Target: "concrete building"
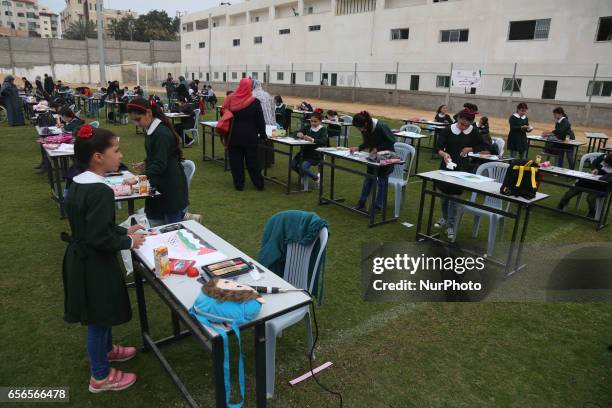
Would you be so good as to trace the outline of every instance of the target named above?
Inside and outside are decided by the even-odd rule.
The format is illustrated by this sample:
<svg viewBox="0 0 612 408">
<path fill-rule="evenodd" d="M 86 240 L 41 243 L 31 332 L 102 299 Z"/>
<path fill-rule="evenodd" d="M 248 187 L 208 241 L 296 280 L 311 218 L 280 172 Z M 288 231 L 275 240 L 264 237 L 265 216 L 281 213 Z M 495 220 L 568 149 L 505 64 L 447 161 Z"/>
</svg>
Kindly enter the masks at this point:
<svg viewBox="0 0 612 408">
<path fill-rule="evenodd" d="M 39 11 L 40 23 L 39 35 L 43 38 L 60 38 L 61 30 L 59 22 L 59 18 L 58 14 L 51 11 L 46 7 L 41 7 Z"/>
<path fill-rule="evenodd" d="M 38 4 L 36 0 L 2 0 L 0 3 L 0 36 L 18 36 L 23 37 L 30 36 L 34 37 L 39 36 L 40 24 L 39 17 Z"/>
<path fill-rule="evenodd" d="M 66 6 L 62 12 L 60 13 L 62 26 L 65 32 L 72 22 L 87 21 L 91 21 L 97 25 L 96 0 L 66 0 Z M 109 30 L 111 22 L 127 16 L 138 17 L 138 13 L 130 10 L 120 10 L 103 8 L 102 12 L 103 20 L 103 27 L 107 36 L 112 36 L 112 32 Z"/>
<path fill-rule="evenodd" d="M 451 92 L 502 97 L 519 96 L 525 98 L 612 103 L 612 1 L 608 0 L 494 0 L 252 0 L 237 4 L 221 6 L 185 15 L 181 19 L 181 52 L 184 71 L 190 76 L 221 82 L 235 82 L 246 74 L 276 84 L 369 88 L 440 94 Z M 462 88 L 451 86 L 451 70 L 481 71 L 481 82 L 477 88 Z"/>
</svg>

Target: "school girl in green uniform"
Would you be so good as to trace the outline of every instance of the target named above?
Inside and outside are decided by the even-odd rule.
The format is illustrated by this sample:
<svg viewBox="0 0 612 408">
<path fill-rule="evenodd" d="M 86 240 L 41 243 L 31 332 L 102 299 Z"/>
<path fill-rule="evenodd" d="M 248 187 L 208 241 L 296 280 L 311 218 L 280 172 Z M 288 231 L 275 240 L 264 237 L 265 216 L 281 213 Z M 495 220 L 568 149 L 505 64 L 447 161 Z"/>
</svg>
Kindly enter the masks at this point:
<svg viewBox="0 0 612 408">
<path fill-rule="evenodd" d="M 129 360 L 136 355 L 135 347 L 124 347 L 112 344 L 112 327 L 132 320 L 131 309 L 123 271 L 119 264 L 118 251 L 138 247 L 144 242 L 144 236 L 136 231 L 143 228 L 138 224 L 127 229 L 115 225 L 115 204 L 113 190 L 105 183 L 104 174 L 119 167 L 122 155 L 119 149 L 118 138 L 109 130 L 97 129 L 85 124 L 77 133 L 74 148 L 76 162 L 84 172 L 75 177 L 68 193 L 65 204 L 71 231 L 71 236 L 63 235 L 63 239 L 69 243 L 63 259 L 64 320 L 70 323 L 80 323 L 87 326 L 87 351 L 89 356 L 91 376 L 89 382 L 89 391 L 95 393 L 111 390 L 115 391 L 127 388 L 136 381 L 136 375 L 111 368 L 109 363 Z"/>
<path fill-rule="evenodd" d="M 137 98 L 127 104 L 127 111 L 131 119 L 136 125 L 145 129 L 145 147 L 146 157 L 145 161 L 134 166 L 136 170 L 147 176 L 152 187 L 156 188 L 161 195 L 157 197 L 153 197 L 145 199 L 145 212 L 152 227 L 182 221 L 188 204 L 188 191 L 187 182 L 182 163 L 183 159 L 182 152 L 180 148 L 180 139 L 169 120 L 155 102 L 151 103 L 143 98 Z M 137 181 L 133 179 L 128 182 L 133 184 Z"/>
</svg>

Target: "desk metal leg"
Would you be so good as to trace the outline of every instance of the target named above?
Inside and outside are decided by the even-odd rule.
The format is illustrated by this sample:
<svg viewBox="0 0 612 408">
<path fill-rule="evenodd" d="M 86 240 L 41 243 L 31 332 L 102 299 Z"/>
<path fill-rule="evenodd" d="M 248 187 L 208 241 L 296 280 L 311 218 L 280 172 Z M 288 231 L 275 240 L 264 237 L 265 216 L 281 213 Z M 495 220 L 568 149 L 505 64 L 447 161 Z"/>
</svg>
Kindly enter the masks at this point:
<svg viewBox="0 0 612 408">
<path fill-rule="evenodd" d="M 421 190 L 420 198 L 420 202 L 418 214 L 416 230 L 416 240 L 418 241 L 421 229 L 423 212 L 425 199 L 425 192 L 427 181 L 428 180 L 423 179 L 421 185 L 422 185 Z"/>
<path fill-rule="evenodd" d="M 135 212 L 134 200 L 128 200 L 128 215 L 130 216 L 134 214 Z"/>
<path fill-rule="evenodd" d="M 137 300 L 141 330 L 141 334 L 143 339 L 143 351 L 146 351 L 150 349 L 148 342 L 146 340 L 145 335 L 148 335 L 149 331 L 148 317 L 147 315 L 146 302 L 142 278 L 138 270 L 138 267 L 135 263 L 134 268 L 134 283 L 136 291 Z"/>
<path fill-rule="evenodd" d="M 261 323 L 256 325 L 254 329 L 255 333 L 254 337 L 256 373 L 256 406 L 259 408 L 265 408 L 267 403 L 266 363 L 266 346 L 265 323 Z"/>
<path fill-rule="evenodd" d="M 504 269 L 504 276 L 507 277 L 514 273 L 510 270 L 512 265 L 511 263 L 518 233 L 519 226 L 521 215 L 522 210 L 522 206 L 518 204 L 517 208 L 516 217 L 514 221 L 513 230 L 510 242 L 507 259 Z"/>
<path fill-rule="evenodd" d="M 607 193 L 606 197 L 603 204 L 602 209 L 599 220 L 597 225 L 596 230 L 599 230 L 603 228 L 607 225 L 607 221 L 611 204 L 612 200 L 612 191 L 608 190 Z M 607 206 L 606 204 L 607 201 Z"/>
<path fill-rule="evenodd" d="M 224 353 L 223 340 L 221 336 L 216 336 L 212 342 L 213 366 L 215 386 L 216 406 L 218 408 L 226 408 L 226 400 L 224 380 Z"/>
<path fill-rule="evenodd" d="M 429 212 L 427 228 L 427 235 L 430 236 L 432 235 L 431 232 L 432 227 L 435 208 L 435 204 L 436 196 L 432 194 L 431 198 Z M 433 187 L 435 190 L 435 184 L 434 182 Z M 425 185 L 425 180 L 423 180 L 423 181 Z"/>
<path fill-rule="evenodd" d="M 322 199 L 324 188 L 324 170 L 325 166 L 323 163 L 324 159 L 325 161 L 325 156 L 324 156 L 318 166 L 319 168 L 319 183 L 320 181 L 319 188 L 319 205 L 321 205 L 323 200 Z"/>
<path fill-rule="evenodd" d="M 377 168 L 375 175 L 372 176 L 373 180 L 373 185 L 370 192 L 370 206 L 369 210 L 370 220 L 369 226 L 371 226 L 375 223 L 376 211 L 376 198 L 378 183 L 378 170 Z M 368 177 L 370 176 L 365 176 Z"/>
<path fill-rule="evenodd" d="M 289 145 L 288 169 L 287 174 L 287 182 L 286 193 L 290 195 L 291 189 L 291 185 L 292 173 L 291 162 L 293 158 L 293 145 Z M 265 166 L 265 159 L 264 161 L 264 168 Z"/>
<path fill-rule="evenodd" d="M 576 161 L 577 161 L 579 147 L 577 146 L 575 146 L 574 151 L 574 157 L 573 161 L 572 170 L 574 170 L 576 165 Z"/>
<path fill-rule="evenodd" d="M 63 203 L 63 193 L 61 185 L 61 165 L 58 158 L 54 157 L 51 164 L 53 174 L 54 182 L 54 189 L 53 187 L 55 197 L 58 203 L 60 211 L 60 218 L 63 219 L 65 218 Z"/>
<path fill-rule="evenodd" d="M 206 161 L 206 127 L 203 125 L 201 125 L 202 129 L 202 157 L 203 161 Z"/>
<path fill-rule="evenodd" d="M 330 199 L 333 200 L 335 199 L 334 195 L 335 173 L 335 158 L 333 155 L 331 158 L 331 164 L 332 164 L 330 172 L 331 179 L 330 180 Z"/>
<path fill-rule="evenodd" d="M 516 256 L 516 260 L 514 266 L 514 272 L 518 272 L 517 271 L 522 268 L 520 262 L 527 230 L 530 212 L 530 206 L 526 206 L 525 215 L 523 223 L 521 235 Z"/>
<path fill-rule="evenodd" d="M 173 331 L 174 336 L 176 337 L 180 336 L 181 331 L 180 330 L 180 324 L 178 316 L 173 310 L 171 313 L 171 319 L 172 323 Z"/>
<path fill-rule="evenodd" d="M 419 159 L 420 155 L 421 140 L 420 137 L 417 141 L 416 155 L 415 160 L 415 167 L 413 175 L 414 174 L 418 174 Z"/>
</svg>

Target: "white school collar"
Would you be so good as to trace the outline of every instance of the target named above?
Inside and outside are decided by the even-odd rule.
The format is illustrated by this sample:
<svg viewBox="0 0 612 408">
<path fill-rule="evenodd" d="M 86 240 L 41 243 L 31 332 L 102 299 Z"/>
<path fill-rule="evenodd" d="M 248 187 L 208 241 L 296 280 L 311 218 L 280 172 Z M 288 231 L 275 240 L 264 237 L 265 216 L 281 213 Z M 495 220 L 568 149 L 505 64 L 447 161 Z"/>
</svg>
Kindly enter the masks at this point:
<svg viewBox="0 0 612 408">
<path fill-rule="evenodd" d="M 438 113 L 437 116 L 441 118 L 445 118 L 446 116 L 446 114 L 442 113 Z"/>
<path fill-rule="evenodd" d="M 104 177 L 101 176 L 93 172 L 89 171 L 86 171 L 82 173 L 73 178 L 73 181 L 79 184 L 88 184 L 101 183 L 107 185 Z"/>
<path fill-rule="evenodd" d="M 309 129 L 315 132 L 317 132 L 323 127 L 321 124 L 319 125 L 315 128 L 316 127 L 312 127 Z"/>
<path fill-rule="evenodd" d="M 373 125 L 373 129 L 376 128 L 378 121 L 378 119 L 372 118 Z"/>
<path fill-rule="evenodd" d="M 561 123 L 564 119 L 566 119 L 565 115 L 564 117 L 563 115 L 557 122 L 557 123 Z"/>
<path fill-rule="evenodd" d="M 473 128 L 473 125 L 471 125 L 466 129 L 463 131 L 462 131 L 458 128 L 457 123 L 455 123 L 451 125 L 450 128 L 453 134 L 458 135 L 462 133 L 466 134 L 466 135 L 472 132 Z"/>
<path fill-rule="evenodd" d="M 523 120 L 527 118 L 526 115 L 521 116 L 517 113 L 514 113 L 513 116 L 517 117 L 515 118 L 523 119 Z"/>
<path fill-rule="evenodd" d="M 155 131 L 157 127 L 161 122 L 161 120 L 157 118 L 155 118 L 147 129 L 147 135 L 150 135 Z"/>
</svg>

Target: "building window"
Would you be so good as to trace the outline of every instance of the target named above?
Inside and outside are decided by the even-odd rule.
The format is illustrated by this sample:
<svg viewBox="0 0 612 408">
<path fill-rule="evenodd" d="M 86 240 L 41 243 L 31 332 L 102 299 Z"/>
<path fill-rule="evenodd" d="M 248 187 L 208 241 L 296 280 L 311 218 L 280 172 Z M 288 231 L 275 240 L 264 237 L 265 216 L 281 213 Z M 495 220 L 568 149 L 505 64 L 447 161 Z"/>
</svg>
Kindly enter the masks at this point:
<svg viewBox="0 0 612 408">
<path fill-rule="evenodd" d="M 440 42 L 467 42 L 469 35 L 469 29 L 459 29 L 455 30 L 440 30 Z"/>
<path fill-rule="evenodd" d="M 612 81 L 589 81 L 587 89 L 587 96 L 602 96 L 607 97 L 612 96 Z"/>
<path fill-rule="evenodd" d="M 254 16 L 251 18 L 251 22 L 259 22 L 260 20 L 260 16 Z"/>
<path fill-rule="evenodd" d="M 279 35 L 283 35 L 290 34 L 290 29 L 280 29 L 279 31 Z"/>
<path fill-rule="evenodd" d="M 278 81 L 283 81 L 284 79 L 284 72 L 277 72 L 277 75 L 276 76 Z"/>
<path fill-rule="evenodd" d="M 336 5 L 336 15 L 342 15 L 358 13 L 374 11 L 376 8 L 376 0 L 337 0 Z"/>
<path fill-rule="evenodd" d="M 262 44 L 262 36 L 257 36 L 255 37 L 254 38 L 254 44 Z"/>
<path fill-rule="evenodd" d="M 388 85 L 395 85 L 397 82 L 397 74 L 385 74 L 385 84 Z"/>
<path fill-rule="evenodd" d="M 308 27 L 308 30 L 312 32 L 313 31 L 319 31 L 321 30 L 321 26 L 319 25 L 312 25 Z"/>
<path fill-rule="evenodd" d="M 21 17 L 25 17 L 25 14 L 20 12 L 16 14 L 18 15 L 16 16 Z"/>
<path fill-rule="evenodd" d="M 410 90 L 413 91 L 418 91 L 419 89 L 420 76 L 418 75 L 411 75 L 410 86 Z"/>
<path fill-rule="evenodd" d="M 205 48 L 205 42 L 199 42 L 198 46 L 200 47 L 198 48 Z"/>
<path fill-rule="evenodd" d="M 192 44 L 189 43 L 185 44 L 185 48 L 186 50 L 190 50 L 191 49 L 191 45 Z"/>
<path fill-rule="evenodd" d="M 258 72 L 252 72 L 251 78 L 254 80 L 257 80 L 258 78 Z"/>
<path fill-rule="evenodd" d="M 612 41 L 612 16 L 607 17 L 603 17 L 599 19 L 599 25 L 598 27 L 596 41 Z"/>
<path fill-rule="evenodd" d="M 8 16 L 13 16 L 13 13 L 10 11 L 5 11 L 5 15 Z"/>
<path fill-rule="evenodd" d="M 194 23 L 193 22 L 190 22 L 183 24 L 183 31 L 189 32 L 193 31 L 194 27 Z"/>
<path fill-rule="evenodd" d="M 508 41 L 521 40 L 544 40 L 548 38 L 551 19 L 541 19 L 537 20 L 514 21 L 509 23 Z"/>
<path fill-rule="evenodd" d="M 24 4 L 18 2 L 15 4 L 17 6 L 15 7 L 22 8 L 24 7 Z"/>
<path fill-rule="evenodd" d="M 514 85 L 513 83 L 513 79 L 511 78 L 503 78 L 502 92 L 519 92 L 521 91 L 522 79 L 520 78 L 515 78 L 514 81 Z"/>
<path fill-rule="evenodd" d="M 232 79 L 235 80 L 238 78 L 237 73 L 238 72 L 232 72 Z"/>
<path fill-rule="evenodd" d="M 407 28 L 401 28 L 399 29 L 391 29 L 391 40 L 408 40 L 409 36 L 409 29 Z"/>
<path fill-rule="evenodd" d="M 2 5 L 5 6 L 9 6 L 9 7 L 11 6 L 11 2 L 7 1 L 2 1 Z"/>
<path fill-rule="evenodd" d="M 309 7 L 307 7 L 306 14 L 311 15 L 309 14 L 313 14 L 314 10 L 315 9 L 311 6 Z"/>
<path fill-rule="evenodd" d="M 313 82 L 314 79 L 313 72 L 305 72 L 305 82 Z"/>
<path fill-rule="evenodd" d="M 197 30 L 201 30 L 208 29 L 208 21 L 207 19 L 203 19 L 201 20 L 197 20 L 195 23 L 195 29 Z"/>
<path fill-rule="evenodd" d="M 557 85 L 558 81 L 554 80 L 545 80 L 543 86 L 542 95 L 542 99 L 555 99 L 556 95 Z"/>
<path fill-rule="evenodd" d="M 433 3 L 437 3 L 446 2 L 449 0 L 433 0 Z"/>
<path fill-rule="evenodd" d="M 450 76 L 446 75 L 438 75 L 436 78 L 436 87 L 439 88 L 449 88 L 450 86 Z"/>
<path fill-rule="evenodd" d="M 233 39 L 233 46 L 235 47 L 240 46 L 240 39 Z"/>
<path fill-rule="evenodd" d="M 219 72 L 214 72 L 214 79 L 218 79 L 219 77 Z"/>
</svg>

